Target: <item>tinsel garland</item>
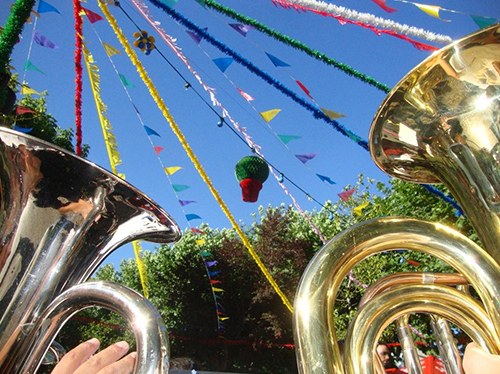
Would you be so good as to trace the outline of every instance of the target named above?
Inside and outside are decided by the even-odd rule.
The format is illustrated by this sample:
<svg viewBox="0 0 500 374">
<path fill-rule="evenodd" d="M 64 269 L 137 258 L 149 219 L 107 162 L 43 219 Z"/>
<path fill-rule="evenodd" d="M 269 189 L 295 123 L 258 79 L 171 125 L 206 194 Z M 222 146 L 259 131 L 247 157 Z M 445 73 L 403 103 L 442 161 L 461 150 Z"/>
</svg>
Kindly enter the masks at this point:
<svg viewBox="0 0 500 374">
<path fill-rule="evenodd" d="M 314 118 L 321 119 L 329 124 L 343 135 L 348 137 L 366 150 L 368 150 L 368 142 L 347 129 L 336 121 L 330 118 L 318 108 L 298 96 L 290 89 L 243 57 L 223 43 L 216 39 L 207 32 L 168 6 L 157 0 L 148 0 L 155 6 L 163 10 L 178 22 L 197 34 L 224 53 L 232 57 L 237 62 L 293 100 L 308 110 L 313 113 Z"/>
<path fill-rule="evenodd" d="M 282 34 L 247 16 L 241 14 L 212 0 L 205 0 L 205 5 L 244 24 L 249 25 L 283 43 L 306 53 L 312 57 L 336 68 L 347 74 L 373 86 L 384 92 L 388 93 L 391 88 L 387 86 L 345 64 L 339 62 L 334 59 L 329 57 L 323 53 L 313 49 L 301 42 L 286 35 Z"/>
<path fill-rule="evenodd" d="M 368 13 L 360 13 L 354 10 L 321 1 L 311 0 L 271 0 L 274 4 L 278 4 L 285 8 L 292 8 L 298 10 L 307 10 L 316 12 L 324 16 L 339 16 L 345 19 L 354 21 L 397 32 L 401 34 L 408 35 L 436 43 L 448 44 L 453 40 L 447 35 L 438 34 L 419 28 L 398 23 L 394 21 L 375 16 Z"/>
<path fill-rule="evenodd" d="M 75 112 L 76 118 L 75 122 L 76 132 L 76 154 L 80 156 L 82 155 L 82 112 L 81 110 L 82 104 L 82 43 L 83 22 L 81 14 L 83 10 L 81 5 L 80 0 L 74 0 L 75 37 L 75 75 L 76 73 L 75 82 Z"/>
<path fill-rule="evenodd" d="M 151 95 L 169 124 L 172 130 L 179 140 L 184 149 L 203 180 L 207 186 L 236 231 L 255 262 L 275 291 L 280 297 L 287 308 L 293 312 L 293 308 L 286 296 L 281 290 L 255 251 L 246 235 L 239 226 L 207 175 L 174 119 L 140 61 L 113 17 L 109 12 L 107 4 L 99 2 L 99 6 L 126 52 L 131 61 L 136 68 L 142 80 L 148 88 Z"/>
<path fill-rule="evenodd" d="M 149 11 L 148 7 L 140 0 L 131 0 L 132 3 L 148 22 L 157 32 L 170 48 L 185 65 L 204 89 L 209 93 L 212 104 L 222 110 L 222 114 L 224 118 L 228 118 L 233 125 L 243 136 L 249 147 L 264 159 L 265 158 L 261 151 L 261 146 L 255 143 L 244 127 L 240 126 L 238 122 L 232 117 L 228 111 L 216 97 L 216 90 L 206 84 L 195 70 L 191 66 L 187 58 L 182 52 L 181 48 L 178 47 L 174 38 L 166 33 L 160 26 L 159 28 L 160 23 L 154 20 Z M 326 243 L 326 239 L 317 226 L 312 221 L 311 217 L 304 211 L 302 209 L 294 197 L 282 182 L 279 183 L 285 194 L 287 194 L 291 199 L 294 205 L 300 213 L 309 223 L 313 231 L 319 236 L 323 243 Z M 270 170 L 278 182 L 281 178 L 282 179 L 270 165 Z"/>
</svg>

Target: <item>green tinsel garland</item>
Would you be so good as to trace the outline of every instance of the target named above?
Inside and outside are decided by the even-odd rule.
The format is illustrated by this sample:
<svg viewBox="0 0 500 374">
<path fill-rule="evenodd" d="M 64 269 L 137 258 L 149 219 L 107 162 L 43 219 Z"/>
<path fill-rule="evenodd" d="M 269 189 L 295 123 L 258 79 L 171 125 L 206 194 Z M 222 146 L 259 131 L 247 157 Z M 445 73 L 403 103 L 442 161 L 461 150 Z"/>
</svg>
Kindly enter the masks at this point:
<svg viewBox="0 0 500 374">
<path fill-rule="evenodd" d="M 21 33 L 25 23 L 30 15 L 31 10 L 36 0 L 18 0 L 13 6 L 12 10 L 2 30 L 0 37 L 0 74 L 3 74 L 7 69 L 9 59 L 15 44 L 16 44 Z M 6 94 L 5 90 L 0 90 L 0 106 L 5 102 Z"/>
<path fill-rule="evenodd" d="M 311 56 L 327 64 L 335 67 L 347 74 L 363 81 L 375 87 L 384 92 L 388 93 L 392 89 L 386 85 L 385 85 L 345 64 L 339 62 L 334 59 L 327 56 L 323 53 L 312 49 L 305 44 L 271 29 L 265 25 L 252 18 L 242 15 L 233 10 L 222 5 L 213 0 L 205 0 L 205 4 L 209 7 L 229 17 L 251 26 L 260 31 L 294 48 L 301 50 Z"/>
</svg>

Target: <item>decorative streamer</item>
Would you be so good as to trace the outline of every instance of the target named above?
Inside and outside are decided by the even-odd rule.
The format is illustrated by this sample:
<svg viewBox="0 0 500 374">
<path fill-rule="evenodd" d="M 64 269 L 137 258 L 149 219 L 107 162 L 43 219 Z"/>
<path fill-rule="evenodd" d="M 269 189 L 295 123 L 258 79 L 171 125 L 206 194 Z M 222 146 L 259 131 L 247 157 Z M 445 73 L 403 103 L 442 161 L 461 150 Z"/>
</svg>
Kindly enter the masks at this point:
<svg viewBox="0 0 500 374">
<path fill-rule="evenodd" d="M 75 72 L 76 76 L 75 81 L 75 112 L 76 118 L 75 122 L 76 130 L 76 154 L 80 156 L 82 155 L 82 109 L 81 111 L 82 103 L 82 49 L 83 27 L 83 21 L 80 15 L 83 11 L 80 0 L 73 0 L 74 11 L 75 27 Z"/>
<path fill-rule="evenodd" d="M 142 249 L 141 245 L 139 241 L 133 241 L 132 243 L 134 251 L 136 262 L 138 268 L 139 274 L 140 279 L 143 290 L 143 295 L 149 300 L 149 284 L 147 276 L 146 268 L 142 254 Z"/>
<path fill-rule="evenodd" d="M 310 10 L 325 16 L 342 17 L 344 21 L 351 20 L 354 22 L 362 23 L 376 27 L 394 31 L 401 34 L 408 35 L 436 43 L 448 44 L 453 40 L 447 35 L 438 34 L 419 28 L 398 23 L 394 21 L 375 16 L 368 13 L 362 13 L 343 7 L 337 6 L 331 3 L 327 3 L 314 0 L 271 0 L 274 4 L 278 4 L 286 8 L 291 8 L 305 10 Z"/>
<path fill-rule="evenodd" d="M 172 50 L 181 60 L 202 86 L 209 94 L 213 105 L 218 107 L 222 110 L 224 117 L 227 117 L 233 125 L 243 136 L 250 147 L 258 154 L 262 157 L 264 157 L 260 151 L 261 147 L 253 142 L 251 136 L 247 134 L 246 129 L 240 126 L 233 118 L 223 105 L 217 100 L 214 89 L 205 84 L 199 75 L 191 66 L 189 62 L 175 42 L 175 39 L 168 35 L 164 30 L 159 27 L 159 23 L 153 20 L 146 5 L 139 0 L 131 0 L 134 5 L 138 10 L 163 39 Z M 274 168 L 270 167 L 270 170 L 279 183 L 285 194 L 289 196 L 295 206 L 300 213 L 308 222 L 315 233 L 319 236 L 323 243 L 326 243 L 326 239 L 321 232 L 312 221 L 311 217 L 307 213 L 303 211 L 293 195 L 291 194 L 283 183 L 283 176 L 277 174 Z"/>
<path fill-rule="evenodd" d="M 352 132 L 334 120 L 325 115 L 322 111 L 298 96 L 291 90 L 265 72 L 258 68 L 252 63 L 224 44 L 216 39 L 208 33 L 180 14 L 157 0 L 148 0 L 157 7 L 163 10 L 180 23 L 191 30 L 196 32 L 211 44 L 216 47 L 221 51 L 232 57 L 237 62 L 244 66 L 253 73 L 311 112 L 315 118 L 323 120 L 331 125 L 335 129 L 355 142 L 366 150 L 368 150 L 368 142 Z"/>
<path fill-rule="evenodd" d="M 266 34 L 283 43 L 296 49 L 304 52 L 316 59 L 336 68 L 349 75 L 373 86 L 382 91 L 388 93 L 391 89 L 387 86 L 345 64 L 339 62 L 334 59 L 329 57 L 323 53 L 313 49 L 301 42 L 278 32 L 251 18 L 240 14 L 231 9 L 224 6 L 212 0 L 207 0 L 206 2 L 207 6 L 227 16 L 251 26 L 255 29 Z"/>
<path fill-rule="evenodd" d="M 281 298 L 283 302 L 291 312 L 293 307 L 272 277 L 253 248 L 249 240 L 237 223 L 229 210 L 210 180 L 185 138 L 179 127 L 171 115 L 163 100 L 159 95 L 150 78 L 120 29 L 117 24 L 115 19 L 109 12 L 107 5 L 99 2 L 99 6 L 116 34 L 120 42 L 134 65 L 137 69 L 142 79 L 149 90 L 151 95 L 167 120 L 174 133 L 178 138 L 184 149 L 202 178 L 209 188 L 214 197 L 238 234 L 254 260 L 268 281 Z"/>
</svg>

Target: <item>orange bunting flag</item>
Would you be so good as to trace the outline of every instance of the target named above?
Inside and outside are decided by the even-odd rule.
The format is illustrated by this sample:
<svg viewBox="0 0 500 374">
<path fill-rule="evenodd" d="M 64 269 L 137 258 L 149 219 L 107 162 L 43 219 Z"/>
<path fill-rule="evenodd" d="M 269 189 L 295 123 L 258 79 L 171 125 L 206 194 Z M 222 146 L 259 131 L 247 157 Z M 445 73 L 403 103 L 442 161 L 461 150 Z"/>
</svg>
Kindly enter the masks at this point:
<svg viewBox="0 0 500 374">
<path fill-rule="evenodd" d="M 172 175 L 176 173 L 178 171 L 182 169 L 182 167 L 176 166 L 172 167 L 165 167 L 164 169 L 167 175 Z"/>
<path fill-rule="evenodd" d="M 441 7 L 437 6 L 422 4 L 414 3 L 414 5 L 427 14 L 431 16 L 439 19 L 446 22 L 451 22 L 451 20 L 444 19 L 440 18 L 439 13 L 440 9 L 442 9 Z"/>
<path fill-rule="evenodd" d="M 215 292 L 224 292 L 224 290 L 219 288 L 213 287 L 212 286 L 212 290 Z"/>
<path fill-rule="evenodd" d="M 335 119 L 346 117 L 346 116 L 340 113 L 324 108 L 320 108 L 324 114 L 330 118 L 330 119 L 337 120 Z"/>
<path fill-rule="evenodd" d="M 362 204 L 353 209 L 354 212 L 358 215 L 362 215 L 362 210 L 368 206 L 369 204 L 369 202 L 366 202 Z"/>
<path fill-rule="evenodd" d="M 21 89 L 21 94 L 25 95 L 30 94 L 34 94 L 39 95 L 41 96 L 42 94 L 34 90 L 27 86 L 23 85 Z"/>
<path fill-rule="evenodd" d="M 270 111 L 261 112 L 259 113 L 264 120 L 264 121 L 268 123 L 282 110 L 280 109 L 279 109 L 268 110 Z"/>
<path fill-rule="evenodd" d="M 197 239 L 196 242 L 197 245 L 201 245 L 205 243 L 206 240 L 204 239 Z"/>
<path fill-rule="evenodd" d="M 104 42 L 102 44 L 108 56 L 111 57 L 115 55 L 121 55 L 122 53 L 117 49 L 111 45 Z"/>
</svg>

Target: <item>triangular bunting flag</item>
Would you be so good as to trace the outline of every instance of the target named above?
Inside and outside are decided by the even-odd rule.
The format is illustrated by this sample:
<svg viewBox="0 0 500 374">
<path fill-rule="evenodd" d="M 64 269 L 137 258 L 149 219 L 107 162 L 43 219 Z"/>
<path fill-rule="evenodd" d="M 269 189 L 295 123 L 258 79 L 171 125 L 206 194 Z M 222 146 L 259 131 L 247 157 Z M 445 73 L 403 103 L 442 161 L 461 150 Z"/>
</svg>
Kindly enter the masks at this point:
<svg viewBox="0 0 500 374">
<path fill-rule="evenodd" d="M 36 111 L 20 106 L 17 106 L 16 109 L 16 115 L 21 115 L 27 113 L 36 113 Z"/>
<path fill-rule="evenodd" d="M 419 262 L 407 259 L 406 261 L 410 264 L 414 266 L 419 266 L 423 265 Z"/>
<path fill-rule="evenodd" d="M 219 280 L 215 280 L 211 279 L 210 282 L 212 284 L 218 284 L 223 283 Z"/>
<path fill-rule="evenodd" d="M 195 240 L 195 241 L 197 245 L 201 245 L 205 243 L 206 240 L 204 239 L 199 239 Z"/>
<path fill-rule="evenodd" d="M 320 108 L 324 114 L 330 118 L 331 119 L 335 120 L 339 118 L 346 117 L 346 116 L 340 113 L 324 108 Z"/>
<path fill-rule="evenodd" d="M 119 73 L 119 77 L 123 85 L 127 87 L 135 88 L 135 86 L 129 81 L 127 79 L 124 75 Z"/>
<path fill-rule="evenodd" d="M 206 266 L 209 267 L 215 266 L 215 265 L 219 262 L 215 260 L 213 261 L 205 261 Z"/>
<path fill-rule="evenodd" d="M 242 96 L 249 102 L 255 100 L 252 96 L 242 90 L 238 88 L 237 89 Z"/>
<path fill-rule="evenodd" d="M 278 136 L 280 139 L 284 144 L 288 144 L 291 140 L 296 140 L 301 139 L 301 136 L 290 135 L 278 134 Z"/>
<path fill-rule="evenodd" d="M 45 75 L 46 75 L 43 71 L 38 68 L 28 59 L 25 64 L 24 69 L 25 71 L 30 70 L 36 71 Z"/>
<path fill-rule="evenodd" d="M 82 9 L 90 22 L 92 24 L 101 20 L 103 20 L 103 17 L 96 13 L 90 10 L 83 7 L 82 8 Z"/>
<path fill-rule="evenodd" d="M 27 86 L 23 85 L 21 89 L 21 94 L 25 95 L 30 94 L 34 94 L 39 95 L 41 96 L 42 94 L 34 90 Z"/>
<path fill-rule="evenodd" d="M 195 1 L 205 8 L 206 7 L 205 0 L 195 0 Z"/>
<path fill-rule="evenodd" d="M 192 232 L 196 234 L 206 234 L 206 233 L 196 228 L 192 228 L 190 229 L 191 231 Z"/>
<path fill-rule="evenodd" d="M 172 187 L 173 188 L 175 192 L 181 192 L 190 188 L 191 187 L 187 185 L 183 185 L 173 184 Z"/>
<path fill-rule="evenodd" d="M 190 31 L 186 31 L 187 34 L 192 38 L 195 43 L 195 44 L 199 45 L 202 39 L 202 36 L 200 34 Z M 208 29 L 207 27 L 203 29 L 202 30 L 206 32 Z"/>
<path fill-rule="evenodd" d="M 20 132 L 24 133 L 28 133 L 32 131 L 34 129 L 32 128 L 23 128 L 16 125 L 14 126 L 14 130 Z"/>
<path fill-rule="evenodd" d="M 59 14 L 61 13 L 55 8 L 55 7 L 48 3 L 42 0 L 40 0 L 39 5 L 37 11 L 38 13 L 55 12 Z"/>
<path fill-rule="evenodd" d="M 46 37 L 37 31 L 35 31 L 34 36 L 34 41 L 41 46 L 53 49 L 58 49 L 59 47 L 52 42 Z"/>
<path fill-rule="evenodd" d="M 220 317 L 218 318 L 222 321 L 224 321 L 230 318 L 231 317 Z"/>
<path fill-rule="evenodd" d="M 179 0 L 161 0 L 161 2 L 170 7 L 174 7 L 178 1 Z"/>
<path fill-rule="evenodd" d="M 186 200 L 178 200 L 181 206 L 185 206 L 188 205 L 192 203 L 196 203 L 196 201 Z"/>
<path fill-rule="evenodd" d="M 183 168 L 178 166 L 175 166 L 171 167 L 165 167 L 164 169 L 167 175 L 172 175 L 176 173 L 178 171 L 182 169 Z"/>
<path fill-rule="evenodd" d="M 154 146 L 154 150 L 157 156 L 158 154 L 159 156 L 159 154 L 163 149 L 164 151 L 164 148 L 160 146 Z"/>
<path fill-rule="evenodd" d="M 207 257 L 211 256 L 211 253 L 210 253 L 206 251 L 200 251 L 200 252 L 203 257 Z"/>
<path fill-rule="evenodd" d="M 470 15 L 470 16 L 474 22 L 478 25 L 478 27 L 482 29 L 483 28 L 490 26 L 498 22 L 498 20 L 493 18 L 480 16 L 476 15 Z"/>
<path fill-rule="evenodd" d="M 218 275 L 218 273 L 219 275 L 221 271 L 210 272 L 209 270 L 208 274 L 209 272 L 209 276 L 213 278 L 214 277 Z"/>
<path fill-rule="evenodd" d="M 248 25 L 242 24 L 229 24 L 231 27 L 243 36 L 246 37 L 249 30 L 253 29 L 253 27 Z"/>
<path fill-rule="evenodd" d="M 103 42 L 102 44 L 108 56 L 111 57 L 115 55 L 121 55 L 122 53 L 117 49 L 111 45 Z"/>
<path fill-rule="evenodd" d="M 439 14 L 439 10 L 443 8 L 438 6 L 422 4 L 414 3 L 414 5 L 427 14 L 431 16 L 439 19 L 446 22 L 451 22 L 451 20 L 444 19 L 440 18 Z"/>
<path fill-rule="evenodd" d="M 344 191 L 338 194 L 338 195 L 342 201 L 347 201 L 355 191 L 356 189 L 357 188 L 353 188 L 347 191 Z"/>
<path fill-rule="evenodd" d="M 268 123 L 282 110 L 280 109 L 279 109 L 268 110 L 270 111 L 261 112 L 259 113 L 264 120 L 265 121 Z"/>
<path fill-rule="evenodd" d="M 362 214 L 362 210 L 368 206 L 369 204 L 369 202 L 364 202 L 366 203 L 361 204 L 353 209 L 353 210 L 357 215 L 361 216 Z"/>
<path fill-rule="evenodd" d="M 393 13 L 394 12 L 398 10 L 394 8 L 392 8 L 386 5 L 386 0 L 371 0 L 377 5 L 384 10 L 389 13 Z"/>
<path fill-rule="evenodd" d="M 299 86 L 306 94 L 309 97 L 314 100 L 312 96 L 310 95 L 310 91 L 298 80 L 296 80 L 296 82 Z"/>
<path fill-rule="evenodd" d="M 316 174 L 319 178 L 321 180 L 333 185 L 337 183 L 332 180 L 327 176 L 322 175 L 318 174 Z"/>
<path fill-rule="evenodd" d="M 213 59 L 213 61 L 222 72 L 225 72 L 226 70 L 231 64 L 234 61 L 233 58 L 227 57 L 222 57 L 224 58 L 219 58 Z"/>
<path fill-rule="evenodd" d="M 161 137 L 156 131 L 147 126 L 144 126 L 146 132 L 149 136 L 154 135 L 160 137 Z"/>
<path fill-rule="evenodd" d="M 202 219 L 201 217 L 195 214 L 186 214 L 186 219 L 189 221 L 196 219 Z"/>
<path fill-rule="evenodd" d="M 310 153 L 308 154 L 303 154 L 295 155 L 301 162 L 305 164 L 307 162 L 313 159 L 317 154 L 318 153 Z"/>
<path fill-rule="evenodd" d="M 266 52 L 265 52 L 268 57 L 271 61 L 276 67 L 289 67 L 290 65 L 286 63 L 274 56 Z"/>
<path fill-rule="evenodd" d="M 224 290 L 219 288 L 213 287 L 212 286 L 212 290 L 215 292 L 224 292 Z"/>
</svg>

